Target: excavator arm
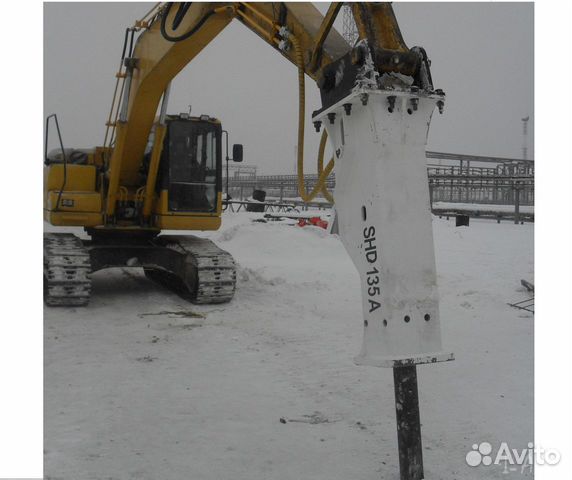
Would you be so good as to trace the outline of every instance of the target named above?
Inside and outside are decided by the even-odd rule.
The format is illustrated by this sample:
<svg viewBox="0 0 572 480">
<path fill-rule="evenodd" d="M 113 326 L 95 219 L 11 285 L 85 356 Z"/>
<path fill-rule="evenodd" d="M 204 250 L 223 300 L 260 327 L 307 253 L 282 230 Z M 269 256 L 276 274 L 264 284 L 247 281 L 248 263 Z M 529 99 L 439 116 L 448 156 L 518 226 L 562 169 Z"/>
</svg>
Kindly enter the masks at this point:
<svg viewBox="0 0 572 480">
<path fill-rule="evenodd" d="M 136 43 L 132 56 L 124 60 L 126 77 L 120 117 L 116 127 L 116 143 L 109 165 L 110 187 L 108 192 L 107 213 L 113 214 L 118 187 L 137 185 L 139 180 L 138 174 L 142 157 L 161 97 L 172 79 L 189 63 L 235 18 L 245 25 L 292 62 L 296 63 L 295 52 L 287 47 L 279 32 L 281 28 L 291 32 L 302 44 L 307 56 L 311 55 L 323 16 L 311 4 L 237 3 L 194 3 L 165 4 L 159 8 L 153 20 L 144 25 Z M 344 39 L 336 32 L 332 31 L 329 39 L 322 39 L 320 54 L 316 54 L 314 61 L 315 67 L 307 73 L 314 77 L 321 66 L 344 54 L 349 48 Z"/>
<path fill-rule="evenodd" d="M 159 5 L 149 16 L 150 20 L 136 23 L 134 29 L 141 31 L 132 54 L 123 60 L 123 71 L 118 74 L 125 78 L 119 116 L 114 126 L 115 144 L 107 164 L 108 185 L 106 207 L 106 217 L 113 217 L 121 187 L 133 188 L 139 185 L 141 161 L 161 98 L 173 78 L 188 64 L 234 19 L 238 20 L 311 78 L 326 92 L 337 90 L 335 69 L 326 69 L 351 51 L 351 47 L 332 26 L 343 3 L 332 3 L 324 17 L 311 3 L 292 2 L 220 3 L 185 2 Z M 403 41 L 390 4 L 354 4 L 353 9 L 360 35 L 371 47 L 380 69 L 412 73 L 417 67 L 415 54 L 411 54 Z M 147 190 L 152 191 L 155 179 L 152 175 L 147 178 Z M 354 57 L 363 54 L 354 51 Z"/>
</svg>

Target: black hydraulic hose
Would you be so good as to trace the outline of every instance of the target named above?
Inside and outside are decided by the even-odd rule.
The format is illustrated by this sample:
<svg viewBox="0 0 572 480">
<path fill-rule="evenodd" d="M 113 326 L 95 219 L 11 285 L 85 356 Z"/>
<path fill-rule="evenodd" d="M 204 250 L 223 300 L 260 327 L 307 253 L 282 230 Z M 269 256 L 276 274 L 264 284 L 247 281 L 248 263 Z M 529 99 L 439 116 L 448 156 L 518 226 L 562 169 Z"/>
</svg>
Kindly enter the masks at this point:
<svg viewBox="0 0 572 480">
<path fill-rule="evenodd" d="M 127 28 L 125 31 L 125 35 L 123 47 L 121 57 L 122 62 L 124 60 L 127 46 L 129 31 L 131 29 Z"/>
<path fill-rule="evenodd" d="M 191 7 L 192 3 L 193 2 L 183 2 L 177 11 L 173 20 L 172 25 L 172 30 L 176 30 L 180 25 L 189 8 Z M 168 8 L 167 13 L 169 12 L 170 8 Z M 173 4 L 171 3 L 169 7 Z"/>
<path fill-rule="evenodd" d="M 128 57 L 131 57 L 133 52 L 133 48 L 135 29 L 133 28 L 126 28 L 125 33 L 124 41 L 122 51 L 121 58 L 122 62 L 126 57 L 126 52 Z M 129 42 L 129 50 L 127 46 Z"/>
<path fill-rule="evenodd" d="M 135 30 L 134 28 L 130 29 L 131 33 L 129 51 L 129 57 L 132 57 L 133 50 L 133 46 Z"/>
<path fill-rule="evenodd" d="M 48 165 L 49 163 L 47 150 L 48 148 L 48 141 L 49 123 L 49 122 L 51 115 L 46 118 L 45 135 L 45 140 L 44 157 L 44 161 L 45 165 Z"/>
<path fill-rule="evenodd" d="M 200 19 L 196 25 L 187 32 L 179 36 L 172 36 L 167 33 L 166 28 L 166 21 L 171 9 L 173 5 L 173 2 L 169 2 L 165 10 L 162 15 L 161 24 L 161 35 L 167 40 L 173 42 L 177 42 L 185 40 L 189 38 L 200 29 L 207 20 L 214 12 L 213 10 L 209 11 L 205 16 Z M 179 26 L 188 10 L 191 6 L 193 2 L 183 2 L 176 14 L 171 27 L 173 31 Z"/>
</svg>

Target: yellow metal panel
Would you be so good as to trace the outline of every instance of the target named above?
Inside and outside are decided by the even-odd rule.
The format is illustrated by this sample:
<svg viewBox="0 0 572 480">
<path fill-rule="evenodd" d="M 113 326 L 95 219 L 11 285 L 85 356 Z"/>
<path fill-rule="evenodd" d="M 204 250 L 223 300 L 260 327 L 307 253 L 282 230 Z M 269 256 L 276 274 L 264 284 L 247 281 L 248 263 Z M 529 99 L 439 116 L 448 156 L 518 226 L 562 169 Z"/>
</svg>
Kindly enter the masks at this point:
<svg viewBox="0 0 572 480">
<path fill-rule="evenodd" d="M 65 212 L 101 213 L 101 195 L 95 192 L 91 193 L 81 192 L 70 192 L 64 191 L 61 196 L 59 204 L 58 211 Z M 59 195 L 59 191 L 50 191 L 47 200 L 47 210 L 51 211 L 55 210 Z"/>
<path fill-rule="evenodd" d="M 96 167 L 89 165 L 83 165 L 67 164 L 66 182 L 64 191 L 95 191 L 96 181 Z M 50 191 L 54 190 L 59 192 L 62 186 L 64 178 L 64 168 L 63 164 L 52 164 L 45 167 L 46 191 Z"/>
<path fill-rule="evenodd" d="M 173 212 L 169 210 L 168 205 L 168 190 L 161 190 L 158 201 L 156 203 L 154 213 L 158 215 L 179 216 L 188 216 L 191 214 L 188 212 Z M 219 192 L 217 195 L 217 206 L 215 212 L 192 212 L 192 216 L 200 217 L 205 216 L 211 217 L 214 216 L 218 217 L 221 213 L 222 209 L 222 194 Z"/>
<path fill-rule="evenodd" d="M 367 39 L 372 47 L 394 50 L 400 52 L 406 52 L 409 50 L 404 41 L 392 7 L 390 2 L 354 2 L 352 5 L 352 11 L 359 35 L 359 39 Z"/>
<path fill-rule="evenodd" d="M 207 231 L 219 229 L 221 224 L 221 218 L 217 216 L 177 215 L 156 215 L 154 218 L 154 225 L 161 229 L 184 230 L 202 230 Z"/>
<path fill-rule="evenodd" d="M 220 216 L 222 204 L 222 194 L 217 194 L 217 211 L 213 212 L 170 212 L 168 209 L 168 190 L 162 190 L 156 204 L 155 213 L 153 217 L 153 225 L 158 228 L 162 229 L 185 230 L 218 230 L 221 224 L 221 220 Z"/>
<path fill-rule="evenodd" d="M 44 220 L 55 226 L 83 226 L 88 227 L 101 225 L 102 221 L 102 215 L 99 213 L 85 213 L 61 212 L 56 212 L 44 210 Z"/>
</svg>

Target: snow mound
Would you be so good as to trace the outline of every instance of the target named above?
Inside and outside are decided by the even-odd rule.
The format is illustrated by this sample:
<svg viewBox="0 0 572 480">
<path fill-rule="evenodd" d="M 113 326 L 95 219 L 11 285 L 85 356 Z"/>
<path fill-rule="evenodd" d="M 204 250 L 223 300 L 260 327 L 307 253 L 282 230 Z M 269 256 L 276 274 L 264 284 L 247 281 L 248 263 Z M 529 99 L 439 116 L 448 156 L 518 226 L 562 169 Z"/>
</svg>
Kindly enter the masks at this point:
<svg viewBox="0 0 572 480">
<path fill-rule="evenodd" d="M 241 228 L 241 225 L 235 225 L 223 231 L 217 236 L 217 241 L 222 242 L 226 242 L 230 241 L 235 238 L 236 235 Z"/>
<path fill-rule="evenodd" d="M 238 275 L 238 279 L 241 285 L 248 284 L 253 285 L 258 287 L 273 286 L 284 284 L 287 281 L 281 277 L 267 278 L 261 273 L 261 269 L 254 269 L 238 265 L 237 273 Z"/>
<path fill-rule="evenodd" d="M 314 235 L 319 238 L 328 238 L 332 236 L 326 229 L 312 225 L 307 225 L 303 227 L 304 231 L 305 231 L 310 233 Z"/>
</svg>

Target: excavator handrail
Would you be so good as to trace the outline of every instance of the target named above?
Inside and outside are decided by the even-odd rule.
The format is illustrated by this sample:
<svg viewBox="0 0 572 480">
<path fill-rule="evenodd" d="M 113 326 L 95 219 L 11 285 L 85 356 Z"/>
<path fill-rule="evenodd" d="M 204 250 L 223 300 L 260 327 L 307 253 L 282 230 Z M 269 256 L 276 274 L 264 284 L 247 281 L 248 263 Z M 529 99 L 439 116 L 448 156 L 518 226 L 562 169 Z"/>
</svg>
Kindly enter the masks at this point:
<svg viewBox="0 0 572 480">
<path fill-rule="evenodd" d="M 65 188 L 67 181 L 67 158 L 63 144 L 59 123 L 57 118 L 57 114 L 53 113 L 46 117 L 46 123 L 44 158 L 44 162 L 47 166 L 50 162 L 48 156 L 47 147 L 48 149 L 49 129 L 50 119 L 53 118 L 55 123 L 60 146 L 62 154 L 63 164 L 63 179 L 61 188 L 59 190 L 55 207 L 54 210 L 58 212 L 62 194 Z"/>
</svg>

